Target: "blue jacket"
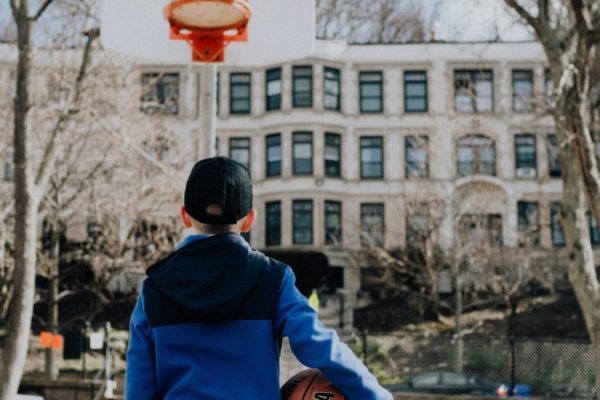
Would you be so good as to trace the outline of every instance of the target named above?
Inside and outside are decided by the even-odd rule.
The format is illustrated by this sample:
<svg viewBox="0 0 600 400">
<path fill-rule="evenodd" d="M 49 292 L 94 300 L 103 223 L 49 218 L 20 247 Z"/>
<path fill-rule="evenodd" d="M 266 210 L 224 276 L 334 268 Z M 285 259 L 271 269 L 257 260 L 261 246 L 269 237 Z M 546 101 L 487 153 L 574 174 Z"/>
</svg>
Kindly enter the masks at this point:
<svg viewBox="0 0 600 400">
<path fill-rule="evenodd" d="M 318 320 L 316 312 L 309 306 L 306 298 L 297 290 L 293 273 L 289 267 L 250 248 L 241 236 L 234 234 L 189 237 L 178 250 L 148 269 L 137 304 L 131 317 L 126 376 L 126 400 L 164 399 L 168 400 L 211 399 L 279 400 L 279 356 L 283 337 L 288 337 L 294 354 L 306 366 L 318 369 L 351 400 L 391 400 L 391 394 L 379 386 L 376 380 L 346 345 L 339 341 L 335 331 L 325 328 Z"/>
</svg>

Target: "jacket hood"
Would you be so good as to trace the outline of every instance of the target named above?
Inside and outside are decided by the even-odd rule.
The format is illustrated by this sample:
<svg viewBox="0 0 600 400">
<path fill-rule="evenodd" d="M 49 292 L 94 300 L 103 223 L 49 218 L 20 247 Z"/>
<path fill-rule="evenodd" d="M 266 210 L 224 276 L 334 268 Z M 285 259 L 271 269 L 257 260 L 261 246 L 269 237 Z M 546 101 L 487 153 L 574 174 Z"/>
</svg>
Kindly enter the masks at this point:
<svg viewBox="0 0 600 400">
<path fill-rule="evenodd" d="M 227 319 L 240 309 L 260 279 L 265 268 L 264 264 L 241 236 L 233 233 L 228 233 L 208 237 L 191 242 L 152 266 L 147 270 L 148 282 L 155 289 L 187 314 L 201 315 L 216 320 Z"/>
</svg>

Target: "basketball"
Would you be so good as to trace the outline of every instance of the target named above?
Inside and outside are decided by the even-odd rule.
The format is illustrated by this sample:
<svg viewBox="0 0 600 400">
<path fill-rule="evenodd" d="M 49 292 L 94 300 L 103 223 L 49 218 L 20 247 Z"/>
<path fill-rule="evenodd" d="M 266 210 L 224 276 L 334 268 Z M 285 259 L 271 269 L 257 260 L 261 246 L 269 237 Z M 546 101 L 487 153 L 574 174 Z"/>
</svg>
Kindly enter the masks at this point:
<svg viewBox="0 0 600 400">
<path fill-rule="evenodd" d="M 297 374 L 286 382 L 281 389 L 281 400 L 346 400 L 345 396 L 322 375 L 320 371 L 315 369 L 308 369 Z"/>
</svg>

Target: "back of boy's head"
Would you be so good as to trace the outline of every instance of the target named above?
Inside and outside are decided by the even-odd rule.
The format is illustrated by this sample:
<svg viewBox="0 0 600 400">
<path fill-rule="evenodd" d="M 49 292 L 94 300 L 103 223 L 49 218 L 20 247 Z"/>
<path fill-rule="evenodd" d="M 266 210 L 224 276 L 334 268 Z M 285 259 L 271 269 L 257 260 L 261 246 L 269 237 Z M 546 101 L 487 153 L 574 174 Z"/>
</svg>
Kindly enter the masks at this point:
<svg viewBox="0 0 600 400">
<path fill-rule="evenodd" d="M 187 213 L 198 222 L 209 225 L 233 225 L 246 216 L 252 209 L 252 184 L 250 172 L 243 164 L 225 157 L 214 157 L 202 160 L 195 164 L 187 180 L 184 198 L 184 206 Z"/>
</svg>

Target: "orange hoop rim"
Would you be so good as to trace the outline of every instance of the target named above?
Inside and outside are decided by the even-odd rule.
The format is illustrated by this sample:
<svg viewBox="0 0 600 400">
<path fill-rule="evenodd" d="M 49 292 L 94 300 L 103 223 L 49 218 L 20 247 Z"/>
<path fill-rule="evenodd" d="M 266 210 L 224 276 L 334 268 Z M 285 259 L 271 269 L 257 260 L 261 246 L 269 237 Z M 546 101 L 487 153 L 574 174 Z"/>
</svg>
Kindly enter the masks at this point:
<svg viewBox="0 0 600 400">
<path fill-rule="evenodd" d="M 222 34 L 227 31 L 235 30 L 239 33 L 245 30 L 252 15 L 252 10 L 247 0 L 176 0 L 171 2 L 164 8 L 164 13 L 172 28 L 177 31 L 187 30 L 193 33 L 211 33 Z M 199 3 L 212 3 L 222 3 L 230 5 L 234 8 L 242 11 L 243 17 L 240 22 L 219 27 L 203 27 L 184 24 L 176 20 L 173 15 L 174 11 L 180 7 L 188 4 Z"/>
</svg>

